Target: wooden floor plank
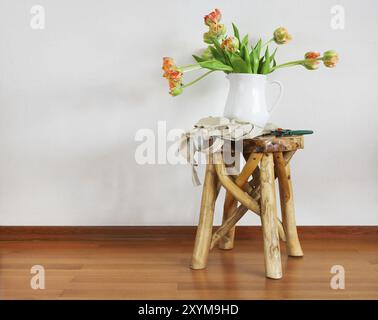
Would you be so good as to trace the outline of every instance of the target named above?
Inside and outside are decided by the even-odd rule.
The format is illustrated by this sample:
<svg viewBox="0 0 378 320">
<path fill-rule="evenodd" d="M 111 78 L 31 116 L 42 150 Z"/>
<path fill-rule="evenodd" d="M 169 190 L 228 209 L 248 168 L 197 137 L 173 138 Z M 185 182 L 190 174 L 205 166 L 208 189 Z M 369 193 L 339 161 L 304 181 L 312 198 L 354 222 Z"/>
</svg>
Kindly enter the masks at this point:
<svg viewBox="0 0 378 320">
<path fill-rule="evenodd" d="M 263 243 L 258 236 L 237 239 L 234 251 L 226 251 L 215 249 L 210 253 L 208 267 L 204 270 L 190 270 L 189 265 L 195 236 L 190 233 L 178 235 L 176 242 L 174 236 L 160 237 L 156 241 L 152 234 L 144 239 L 140 237 L 127 239 L 53 241 L 0 241 L 0 299 L 378 299 L 378 244 L 372 233 L 355 235 L 352 240 L 338 234 L 332 239 L 331 234 L 327 232 L 327 240 L 311 235 L 303 236 L 301 242 L 305 254 L 304 258 L 287 258 L 283 243 L 282 250 L 283 279 L 279 280 L 271 280 L 264 277 Z M 41 265 L 45 267 L 46 275 L 46 290 L 34 290 L 30 288 L 30 268 L 34 265 Z M 330 288 L 331 270 L 332 265 L 342 265 L 345 269 L 345 290 L 334 290 Z"/>
</svg>

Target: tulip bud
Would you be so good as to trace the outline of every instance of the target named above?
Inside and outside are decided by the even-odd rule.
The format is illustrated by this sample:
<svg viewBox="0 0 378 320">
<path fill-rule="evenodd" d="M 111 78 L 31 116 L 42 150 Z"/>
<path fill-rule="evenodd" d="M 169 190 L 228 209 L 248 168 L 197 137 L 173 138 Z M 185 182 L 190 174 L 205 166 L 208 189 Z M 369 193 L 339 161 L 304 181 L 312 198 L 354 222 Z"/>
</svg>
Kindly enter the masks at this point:
<svg viewBox="0 0 378 320">
<path fill-rule="evenodd" d="M 217 40 L 221 37 L 226 33 L 226 29 L 224 25 L 222 24 L 213 24 L 209 27 L 209 31 L 205 33 L 204 32 L 203 38 L 205 43 L 211 44 L 213 43 L 213 39 Z"/>
<path fill-rule="evenodd" d="M 318 52 L 307 52 L 305 55 L 305 61 L 303 64 L 307 70 L 314 70 L 318 69 L 319 63 L 319 62 L 320 61 L 316 60 L 320 55 L 320 53 Z"/>
<path fill-rule="evenodd" d="M 278 44 L 284 44 L 291 40 L 292 38 L 290 34 L 288 32 L 286 28 L 282 27 L 281 27 L 279 28 L 278 28 L 274 31 L 273 38 L 277 45 Z"/>
<path fill-rule="evenodd" d="M 225 34 L 226 33 L 226 29 L 224 25 L 225 24 L 213 24 L 209 27 L 209 31 L 214 34 L 217 38 Z"/>
<path fill-rule="evenodd" d="M 225 50 L 230 52 L 234 52 L 238 49 L 239 45 L 239 43 L 237 39 L 231 36 L 222 41 L 221 48 Z"/>
<path fill-rule="evenodd" d="M 208 44 L 212 44 L 213 43 L 212 40 L 214 38 L 213 34 L 209 31 L 203 34 L 203 38 L 204 42 Z"/>
<path fill-rule="evenodd" d="M 180 87 L 182 86 L 178 86 L 174 88 L 170 91 L 170 93 L 172 96 L 176 96 L 180 95 L 183 91 L 184 90 Z"/>
<path fill-rule="evenodd" d="M 338 53 L 332 50 L 331 50 L 324 52 L 323 57 L 323 62 L 326 67 L 331 68 L 335 67 L 337 62 L 339 61 L 339 58 Z"/>
</svg>

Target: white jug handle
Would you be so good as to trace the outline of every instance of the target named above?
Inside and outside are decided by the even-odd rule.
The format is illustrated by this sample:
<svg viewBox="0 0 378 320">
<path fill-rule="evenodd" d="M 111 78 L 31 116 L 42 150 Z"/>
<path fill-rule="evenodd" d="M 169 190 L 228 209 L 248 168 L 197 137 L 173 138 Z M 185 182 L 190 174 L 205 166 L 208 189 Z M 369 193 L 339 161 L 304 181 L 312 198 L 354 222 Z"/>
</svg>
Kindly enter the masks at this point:
<svg viewBox="0 0 378 320">
<path fill-rule="evenodd" d="M 283 86 L 281 82 L 276 80 L 272 81 L 268 84 L 277 84 L 279 87 L 279 91 L 280 89 L 279 95 L 275 102 L 273 104 L 268 112 L 271 113 L 275 106 L 278 105 L 281 100 L 283 92 Z"/>
</svg>

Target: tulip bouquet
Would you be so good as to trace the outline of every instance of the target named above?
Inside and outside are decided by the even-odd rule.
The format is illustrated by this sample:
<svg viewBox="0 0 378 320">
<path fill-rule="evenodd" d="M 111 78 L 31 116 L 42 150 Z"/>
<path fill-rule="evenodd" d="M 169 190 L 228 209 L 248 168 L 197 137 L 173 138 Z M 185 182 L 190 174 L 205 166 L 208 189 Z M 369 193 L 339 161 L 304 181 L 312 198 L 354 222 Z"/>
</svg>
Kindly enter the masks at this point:
<svg viewBox="0 0 378 320">
<path fill-rule="evenodd" d="M 226 35 L 226 29 L 224 25 L 220 23 L 221 19 L 221 13 L 219 9 L 216 9 L 204 17 L 204 23 L 208 27 L 208 31 L 203 35 L 203 40 L 208 46 L 201 56 L 192 55 L 196 62 L 195 64 L 178 67 L 173 58 L 163 57 L 163 77 L 168 80 L 170 92 L 171 96 L 176 96 L 182 93 L 184 89 L 194 84 L 213 72 L 218 71 L 229 73 L 269 74 L 278 69 L 295 66 L 302 66 L 309 70 L 316 70 L 322 60 L 326 67 L 333 68 L 338 61 L 338 54 L 332 50 L 327 51 L 322 55 L 318 52 L 307 52 L 302 59 L 281 64 L 277 64 L 276 59 L 277 48 L 271 53 L 269 46 L 273 43 L 280 45 L 285 44 L 293 38 L 284 27 L 280 27 L 275 30 L 271 39 L 265 42 L 260 39 L 253 45 L 249 43 L 249 36 L 247 35 L 241 38 L 239 31 L 235 24 L 232 24 L 233 30 L 233 36 Z M 186 84 L 183 84 L 183 75 L 188 72 L 194 71 L 206 68 L 208 71 L 194 80 Z"/>
</svg>

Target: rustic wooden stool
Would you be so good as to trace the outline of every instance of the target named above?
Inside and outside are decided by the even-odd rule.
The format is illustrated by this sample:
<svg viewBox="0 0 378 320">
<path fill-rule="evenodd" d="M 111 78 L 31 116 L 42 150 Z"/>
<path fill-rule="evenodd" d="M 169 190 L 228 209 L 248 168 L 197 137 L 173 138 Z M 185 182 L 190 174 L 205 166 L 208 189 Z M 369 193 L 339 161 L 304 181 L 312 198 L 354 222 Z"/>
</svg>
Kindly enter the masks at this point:
<svg viewBox="0 0 378 320">
<path fill-rule="evenodd" d="M 285 241 L 288 255 L 298 257 L 303 255 L 296 228 L 293 194 L 289 162 L 297 149 L 303 149 L 304 143 L 303 136 L 278 137 L 270 136 L 265 136 L 243 141 L 243 155 L 247 162 L 238 177 L 227 175 L 222 152 L 208 155 L 205 178 L 202 195 L 200 214 L 191 265 L 192 269 L 206 269 L 209 251 L 218 243 L 219 249 L 232 249 L 234 245 L 235 225 L 248 210 L 250 210 L 260 216 L 261 220 L 264 246 L 265 268 L 266 278 L 280 279 L 282 275 L 279 238 Z M 222 185 L 226 190 L 222 225 L 212 234 L 215 201 Z M 275 188 L 275 178 L 278 178 L 282 218 L 282 223 L 277 216 Z"/>
</svg>

